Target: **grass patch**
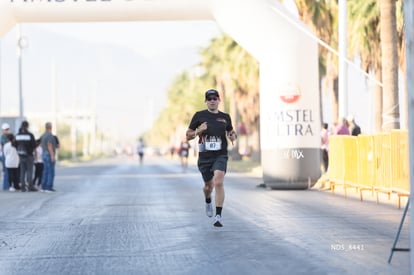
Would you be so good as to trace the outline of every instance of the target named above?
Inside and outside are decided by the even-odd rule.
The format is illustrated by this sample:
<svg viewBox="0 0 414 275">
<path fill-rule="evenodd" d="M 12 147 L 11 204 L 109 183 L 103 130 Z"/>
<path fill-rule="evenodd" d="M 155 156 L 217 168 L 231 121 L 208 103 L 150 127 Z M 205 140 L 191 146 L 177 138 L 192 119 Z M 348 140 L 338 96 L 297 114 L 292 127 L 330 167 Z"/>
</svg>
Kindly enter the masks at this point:
<svg viewBox="0 0 414 275">
<path fill-rule="evenodd" d="M 229 159 L 228 164 L 228 171 L 237 172 L 250 172 L 254 171 L 252 170 L 261 166 L 259 162 L 253 161 L 249 159 L 241 160 L 233 160 Z"/>
</svg>

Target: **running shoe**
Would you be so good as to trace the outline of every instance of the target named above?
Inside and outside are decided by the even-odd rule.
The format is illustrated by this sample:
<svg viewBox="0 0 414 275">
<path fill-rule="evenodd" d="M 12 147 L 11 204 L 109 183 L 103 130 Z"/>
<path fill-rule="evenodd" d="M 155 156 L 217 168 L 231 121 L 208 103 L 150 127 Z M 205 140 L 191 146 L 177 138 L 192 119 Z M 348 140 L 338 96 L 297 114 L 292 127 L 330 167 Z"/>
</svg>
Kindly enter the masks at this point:
<svg viewBox="0 0 414 275">
<path fill-rule="evenodd" d="M 216 215 L 215 217 L 215 221 L 213 225 L 216 227 L 223 227 L 222 223 L 221 222 L 221 217 L 220 215 Z"/>
<path fill-rule="evenodd" d="M 12 185 L 9 189 L 10 192 L 15 192 L 16 190 Z"/>
<path fill-rule="evenodd" d="M 210 203 L 206 203 L 206 214 L 208 217 L 212 217 L 213 215 L 213 207 L 211 201 Z"/>
</svg>

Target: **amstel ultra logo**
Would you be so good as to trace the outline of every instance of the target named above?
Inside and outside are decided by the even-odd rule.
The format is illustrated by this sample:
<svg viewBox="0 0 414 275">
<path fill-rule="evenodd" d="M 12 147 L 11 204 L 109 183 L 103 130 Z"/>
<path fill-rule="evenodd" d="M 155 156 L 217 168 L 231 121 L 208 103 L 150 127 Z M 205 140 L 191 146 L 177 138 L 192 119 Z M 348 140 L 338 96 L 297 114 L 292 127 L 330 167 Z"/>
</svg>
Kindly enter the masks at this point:
<svg viewBox="0 0 414 275">
<path fill-rule="evenodd" d="M 279 92 L 279 96 L 282 101 L 289 104 L 297 102 L 300 99 L 301 95 L 301 91 L 299 85 L 294 83 L 287 83 Z"/>
</svg>

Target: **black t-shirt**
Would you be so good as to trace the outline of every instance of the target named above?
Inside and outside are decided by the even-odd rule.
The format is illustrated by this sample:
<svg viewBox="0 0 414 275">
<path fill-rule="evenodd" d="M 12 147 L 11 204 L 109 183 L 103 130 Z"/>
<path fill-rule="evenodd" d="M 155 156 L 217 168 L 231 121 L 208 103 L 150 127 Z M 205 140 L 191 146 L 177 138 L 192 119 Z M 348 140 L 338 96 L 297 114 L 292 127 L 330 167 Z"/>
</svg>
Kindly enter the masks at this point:
<svg viewBox="0 0 414 275">
<path fill-rule="evenodd" d="M 207 130 L 203 131 L 201 136 L 199 139 L 199 156 L 204 156 L 206 157 L 218 155 L 227 155 L 227 132 L 232 131 L 233 128 L 230 116 L 226 113 L 221 112 L 215 113 L 209 112 L 208 110 L 204 110 L 195 113 L 190 123 L 189 128 L 194 130 L 203 123 L 207 121 Z"/>
<path fill-rule="evenodd" d="M 33 153 L 36 147 L 36 142 L 33 134 L 27 131 L 22 130 L 15 136 L 17 152 L 19 156 L 33 156 Z"/>
<path fill-rule="evenodd" d="M 360 126 L 356 125 L 355 126 L 352 130 L 352 131 L 351 135 L 355 136 L 359 136 L 357 135 L 361 134 L 361 130 Z"/>
</svg>

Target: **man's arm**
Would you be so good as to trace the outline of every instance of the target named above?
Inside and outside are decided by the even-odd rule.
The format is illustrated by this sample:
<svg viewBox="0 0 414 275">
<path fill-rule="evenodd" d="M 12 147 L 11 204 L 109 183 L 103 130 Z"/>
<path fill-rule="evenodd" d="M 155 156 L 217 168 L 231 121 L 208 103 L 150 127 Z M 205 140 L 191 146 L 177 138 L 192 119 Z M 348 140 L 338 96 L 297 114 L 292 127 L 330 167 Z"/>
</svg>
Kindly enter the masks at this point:
<svg viewBox="0 0 414 275">
<path fill-rule="evenodd" d="M 52 143 L 49 142 L 47 145 L 49 154 L 51 158 L 51 161 L 54 162 L 55 160 L 55 154 L 53 150 L 53 146 Z"/>
<path fill-rule="evenodd" d="M 204 131 L 207 129 L 207 122 L 204 122 L 201 124 L 194 130 L 190 128 L 187 130 L 186 135 L 187 141 L 194 139 L 197 135 L 199 135 Z"/>
<path fill-rule="evenodd" d="M 189 128 L 186 132 L 186 137 L 187 141 L 189 141 L 195 138 L 198 134 L 197 132 L 198 132 L 197 128 L 194 130 L 193 130 Z"/>
<path fill-rule="evenodd" d="M 228 132 L 227 135 L 229 139 L 230 139 L 232 143 L 237 139 L 237 135 L 235 131 L 233 130 L 232 130 Z"/>
</svg>

